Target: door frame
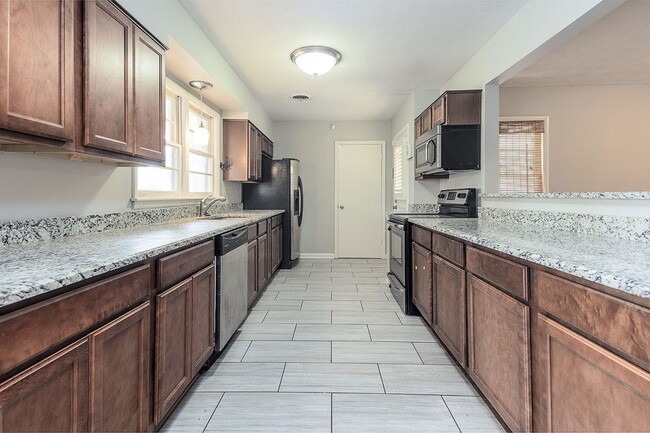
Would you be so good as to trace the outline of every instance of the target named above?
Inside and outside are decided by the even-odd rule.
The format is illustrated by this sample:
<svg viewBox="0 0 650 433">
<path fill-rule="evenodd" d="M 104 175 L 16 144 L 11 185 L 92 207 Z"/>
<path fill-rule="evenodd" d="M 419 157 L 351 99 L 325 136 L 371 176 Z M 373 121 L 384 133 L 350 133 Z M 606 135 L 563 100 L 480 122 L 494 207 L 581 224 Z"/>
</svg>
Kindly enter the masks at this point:
<svg viewBox="0 0 650 433">
<path fill-rule="evenodd" d="M 335 159 L 334 163 L 335 169 L 335 205 L 334 209 L 335 213 L 335 258 L 339 258 L 339 215 L 338 211 L 339 201 L 339 183 L 338 179 L 339 171 L 339 159 L 341 146 L 350 145 L 379 145 L 381 150 L 381 216 L 382 221 L 386 210 L 386 150 L 386 140 L 367 140 L 343 141 L 335 140 Z M 384 257 L 386 253 L 386 230 L 383 230 L 382 245 L 384 249 Z"/>
</svg>

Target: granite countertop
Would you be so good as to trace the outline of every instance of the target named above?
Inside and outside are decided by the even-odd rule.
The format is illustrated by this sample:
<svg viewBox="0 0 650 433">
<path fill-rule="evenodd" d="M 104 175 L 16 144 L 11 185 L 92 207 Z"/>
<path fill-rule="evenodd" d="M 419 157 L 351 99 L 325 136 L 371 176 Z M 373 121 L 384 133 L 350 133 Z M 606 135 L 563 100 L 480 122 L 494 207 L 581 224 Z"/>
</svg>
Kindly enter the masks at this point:
<svg viewBox="0 0 650 433">
<path fill-rule="evenodd" d="M 650 299 L 650 243 L 581 234 L 545 228 L 483 221 L 479 219 L 431 218 L 410 218 L 411 223 L 534 263 L 541 265 L 587 280 L 592 281 L 633 296 Z"/>
<path fill-rule="evenodd" d="M 233 219 L 206 219 L 192 218 L 125 229 L 110 230 L 100 233 L 79 235 L 45 241 L 40 241 L 17 245 L 0 246 L 0 312 L 8 305 L 56 290 L 68 285 L 80 282 L 128 265 L 133 264 L 178 248 L 208 239 L 216 235 L 263 220 L 275 215 L 282 214 L 283 210 L 257 211 L 246 210 L 242 212 L 230 212 L 218 215 L 218 217 L 228 217 Z"/>
</svg>

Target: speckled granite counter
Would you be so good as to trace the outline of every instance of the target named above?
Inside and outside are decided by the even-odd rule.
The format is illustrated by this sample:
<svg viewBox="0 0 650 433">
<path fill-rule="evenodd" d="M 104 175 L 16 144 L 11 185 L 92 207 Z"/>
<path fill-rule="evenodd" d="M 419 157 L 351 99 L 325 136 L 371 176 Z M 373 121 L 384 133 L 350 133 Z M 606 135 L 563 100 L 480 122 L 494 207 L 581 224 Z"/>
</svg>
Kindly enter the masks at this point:
<svg viewBox="0 0 650 433">
<path fill-rule="evenodd" d="M 238 217 L 231 219 L 201 219 L 193 218 L 125 229 L 112 230 L 100 233 L 73 236 L 54 240 L 33 242 L 20 245 L 0 246 L 0 312 L 8 305 L 47 293 L 61 288 L 167 252 L 214 236 L 283 213 L 283 211 L 247 211 L 241 212 L 231 212 L 219 216 Z"/>
<path fill-rule="evenodd" d="M 506 254 L 606 286 L 633 296 L 650 299 L 650 244 L 612 238 L 594 236 L 536 227 L 482 221 L 477 219 L 424 218 L 413 218 L 408 220 L 417 225 L 473 243 Z"/>
</svg>

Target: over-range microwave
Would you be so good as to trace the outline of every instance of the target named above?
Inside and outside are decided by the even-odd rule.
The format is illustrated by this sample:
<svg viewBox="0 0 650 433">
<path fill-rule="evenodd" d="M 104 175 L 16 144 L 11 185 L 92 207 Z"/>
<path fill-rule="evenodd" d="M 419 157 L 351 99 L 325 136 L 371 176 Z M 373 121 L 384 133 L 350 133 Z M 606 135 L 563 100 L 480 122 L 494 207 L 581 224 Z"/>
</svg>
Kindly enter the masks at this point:
<svg viewBox="0 0 650 433">
<path fill-rule="evenodd" d="M 480 169 L 480 125 L 467 125 L 455 126 L 438 125 L 418 139 L 415 148 L 414 156 L 415 160 L 415 176 L 452 173 L 451 172 Z"/>
</svg>

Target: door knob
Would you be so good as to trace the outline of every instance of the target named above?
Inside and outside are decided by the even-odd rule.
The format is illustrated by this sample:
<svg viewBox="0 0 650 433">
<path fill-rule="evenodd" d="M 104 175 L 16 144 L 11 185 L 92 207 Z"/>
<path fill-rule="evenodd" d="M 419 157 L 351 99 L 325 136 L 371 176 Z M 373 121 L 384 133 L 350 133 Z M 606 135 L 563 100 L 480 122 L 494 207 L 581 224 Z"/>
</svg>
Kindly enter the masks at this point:
<svg viewBox="0 0 650 433">
<path fill-rule="evenodd" d="M 344 209 L 344 206 L 343 205 L 339 205 L 340 210 L 341 209 Z"/>
</svg>

